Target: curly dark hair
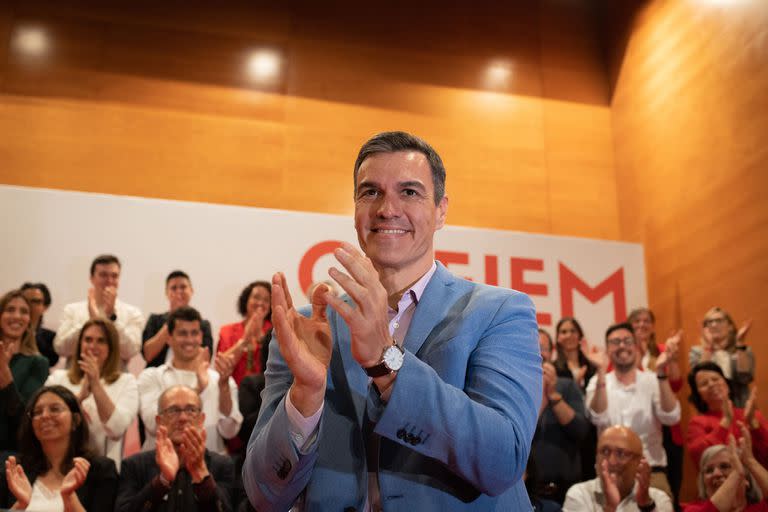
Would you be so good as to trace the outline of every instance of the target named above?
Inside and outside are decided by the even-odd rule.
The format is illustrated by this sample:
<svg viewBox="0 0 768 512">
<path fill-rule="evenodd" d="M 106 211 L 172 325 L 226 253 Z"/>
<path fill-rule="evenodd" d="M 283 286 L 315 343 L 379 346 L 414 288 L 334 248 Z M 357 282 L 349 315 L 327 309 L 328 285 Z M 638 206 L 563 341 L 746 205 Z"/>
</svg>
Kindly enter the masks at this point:
<svg viewBox="0 0 768 512">
<path fill-rule="evenodd" d="M 728 386 L 728 397 L 732 399 L 733 397 L 733 391 L 731 383 L 725 376 L 720 366 L 713 362 L 709 361 L 698 363 L 690 372 L 687 378 L 691 392 L 688 399 L 696 408 L 702 414 L 708 412 L 708 406 L 701 396 L 696 385 L 696 374 L 701 371 L 710 371 L 718 373 L 721 376 Z"/>
<path fill-rule="evenodd" d="M 63 400 L 72 414 L 72 420 L 73 428 L 70 434 L 69 443 L 66 456 L 62 462 L 60 470 L 62 474 L 66 474 L 74 466 L 73 461 L 74 457 L 92 458 L 93 454 L 88 446 L 89 436 L 89 429 L 80 408 L 76 396 L 68 389 L 59 385 L 45 386 L 36 391 L 29 401 L 20 426 L 18 435 L 19 443 L 20 460 L 27 474 L 41 475 L 51 469 L 51 463 L 43 452 L 41 444 L 35 434 L 32 424 L 32 413 L 40 397 L 46 393 L 53 393 Z"/>
<path fill-rule="evenodd" d="M 271 298 L 272 289 L 271 284 L 267 281 L 253 281 L 246 286 L 240 293 L 237 303 L 237 307 L 238 311 L 243 318 L 245 318 L 247 314 L 247 304 L 253 288 L 258 286 L 266 289 L 269 293 Z M 271 321 L 271 302 L 270 307 L 265 319 Z"/>
</svg>

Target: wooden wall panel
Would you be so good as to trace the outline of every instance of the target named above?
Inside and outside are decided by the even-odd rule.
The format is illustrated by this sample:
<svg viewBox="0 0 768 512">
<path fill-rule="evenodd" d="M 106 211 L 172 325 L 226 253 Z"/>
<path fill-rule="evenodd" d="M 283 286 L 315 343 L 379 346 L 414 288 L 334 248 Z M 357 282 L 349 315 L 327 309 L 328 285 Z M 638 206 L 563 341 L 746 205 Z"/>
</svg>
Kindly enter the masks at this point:
<svg viewBox="0 0 768 512">
<path fill-rule="evenodd" d="M 707 309 L 717 304 L 730 311 L 738 323 L 750 318 L 755 320 L 749 340 L 759 362 L 755 385 L 763 389 L 768 383 L 768 347 L 762 342 L 768 335 L 768 302 L 764 289 L 768 281 L 768 204 L 763 197 L 768 189 L 768 147 L 765 142 L 768 125 L 768 3 L 757 1 L 725 2 L 679 2 L 651 1 L 635 18 L 622 61 L 611 66 L 619 70 L 612 105 L 612 115 L 621 238 L 645 244 L 650 302 L 659 319 L 659 333 L 680 326 L 686 330 L 685 350 L 699 342 L 701 319 Z M 688 466 L 685 498 L 692 498 L 695 492 L 693 467 Z M 763 411 L 768 407 L 768 399 L 763 392 L 758 400 Z M 686 405 L 683 417 L 689 418 L 693 409 Z M 684 401 L 689 391 L 680 392 Z"/>
<path fill-rule="evenodd" d="M 452 224 L 614 238 L 618 216 L 613 185 L 602 186 L 597 196 L 593 187 L 611 177 L 612 163 L 609 108 L 596 34 L 590 27 L 590 1 L 535 0 L 509 3 L 481 2 L 471 5 L 433 2 L 393 5 L 386 10 L 345 2 L 299 2 L 281 7 L 237 0 L 214 7 L 203 1 L 146 3 L 36 0 L 16 1 L 0 13 L 0 31 L 6 18 L 9 33 L 32 24 L 44 27 L 51 41 L 51 53 L 34 59 L 11 48 L 4 48 L 0 79 L 0 183 L 346 214 L 351 212 L 351 169 L 358 146 L 371 134 L 386 129 L 405 129 L 422 135 L 439 149 L 447 162 Z M 266 46 L 284 57 L 281 78 L 269 84 L 253 84 L 243 73 L 243 60 L 250 50 Z M 496 89 L 486 88 L 486 66 L 498 60 L 509 66 L 511 78 Z M 573 131 L 580 134 L 577 144 L 568 138 Z"/>
</svg>

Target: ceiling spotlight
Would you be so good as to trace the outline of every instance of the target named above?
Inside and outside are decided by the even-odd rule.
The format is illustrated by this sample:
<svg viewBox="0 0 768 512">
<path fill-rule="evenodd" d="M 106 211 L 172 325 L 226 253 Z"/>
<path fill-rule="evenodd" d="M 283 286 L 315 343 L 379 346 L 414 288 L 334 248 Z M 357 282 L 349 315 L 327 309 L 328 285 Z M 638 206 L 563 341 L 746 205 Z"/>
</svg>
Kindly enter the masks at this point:
<svg viewBox="0 0 768 512">
<path fill-rule="evenodd" d="M 267 50 L 259 50 L 254 52 L 249 56 L 247 64 L 247 71 L 249 76 L 253 79 L 259 81 L 267 81 L 277 78 L 280 68 L 280 57 L 275 51 Z"/>
<path fill-rule="evenodd" d="M 513 74 L 513 65 L 511 62 L 504 60 L 498 60 L 489 64 L 485 73 L 485 80 L 484 80 L 486 88 L 495 89 L 504 89 L 508 88 L 511 82 Z"/>
<path fill-rule="evenodd" d="M 41 56 L 48 52 L 49 44 L 49 40 L 47 34 L 42 28 L 29 26 L 30 27 L 20 27 L 15 31 L 12 44 L 17 51 L 28 56 Z"/>
</svg>

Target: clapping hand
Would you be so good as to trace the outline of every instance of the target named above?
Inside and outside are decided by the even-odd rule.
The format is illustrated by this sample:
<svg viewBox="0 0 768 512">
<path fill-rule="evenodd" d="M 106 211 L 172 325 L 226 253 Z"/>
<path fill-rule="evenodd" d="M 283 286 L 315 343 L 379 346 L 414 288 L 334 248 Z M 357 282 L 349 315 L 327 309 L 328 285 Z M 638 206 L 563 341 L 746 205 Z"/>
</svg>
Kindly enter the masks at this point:
<svg viewBox="0 0 768 512">
<path fill-rule="evenodd" d="M 16 462 L 16 457 L 10 455 L 5 463 L 7 484 L 10 491 L 15 497 L 17 501 L 15 508 L 26 509 L 31 498 L 32 491 L 32 487 L 21 465 Z"/>
<path fill-rule="evenodd" d="M 639 506 L 648 505 L 652 501 L 649 495 L 649 491 L 651 475 L 651 468 L 647 460 L 643 456 L 638 465 L 636 475 L 637 486 L 636 491 L 636 501 Z"/>
<path fill-rule="evenodd" d="M 749 398 L 745 404 L 744 411 L 746 425 L 750 428 L 755 429 L 759 427 L 759 423 L 755 416 L 757 409 L 757 388 L 755 385 L 750 391 Z"/>
<path fill-rule="evenodd" d="M 609 471 L 608 459 L 602 459 L 600 463 L 599 472 L 606 503 L 607 510 L 616 510 L 616 509 L 621 501 L 620 491 L 618 487 L 617 476 Z"/>
<path fill-rule="evenodd" d="M 228 385 L 228 378 L 232 375 L 234 368 L 234 359 L 233 355 L 228 355 L 224 353 L 220 353 L 216 356 L 214 365 L 216 370 L 219 374 L 219 380 L 218 382 L 220 386 L 224 386 Z"/>
<path fill-rule="evenodd" d="M 208 474 L 207 466 L 204 459 L 205 453 L 206 437 L 206 433 L 204 429 L 199 429 L 193 425 L 187 425 L 184 430 L 182 443 L 179 448 L 185 467 L 192 478 L 193 483 L 198 483 L 204 479 Z"/>
<path fill-rule="evenodd" d="M 180 465 L 178 455 L 171 441 L 168 436 L 166 427 L 161 425 L 157 427 L 156 438 L 156 463 L 164 479 L 168 482 L 174 481 Z"/>
<path fill-rule="evenodd" d="M 210 365 L 210 351 L 208 347 L 200 347 L 198 350 L 197 362 L 196 366 L 197 388 L 198 394 L 202 393 L 206 388 L 209 382 L 208 370 Z"/>
<path fill-rule="evenodd" d="M 85 481 L 90 468 L 90 463 L 85 459 L 81 457 L 75 457 L 73 460 L 74 466 L 65 476 L 62 482 L 60 491 L 63 499 L 65 499 L 81 487 Z"/>
<path fill-rule="evenodd" d="M 272 314 L 276 337 L 280 351 L 294 378 L 290 393 L 291 402 L 306 418 L 319 409 L 324 398 L 328 367 L 331 359 L 332 343 L 330 328 L 326 314 L 328 287 L 322 284 L 315 289 L 311 298 L 312 306 L 312 316 L 308 318 L 298 313 L 294 307 L 283 273 L 273 275 L 272 304 Z"/>
<path fill-rule="evenodd" d="M 744 345 L 746 337 L 752 325 L 752 320 L 750 319 L 745 322 L 738 330 L 736 336 L 736 341 L 738 345 Z"/>
</svg>

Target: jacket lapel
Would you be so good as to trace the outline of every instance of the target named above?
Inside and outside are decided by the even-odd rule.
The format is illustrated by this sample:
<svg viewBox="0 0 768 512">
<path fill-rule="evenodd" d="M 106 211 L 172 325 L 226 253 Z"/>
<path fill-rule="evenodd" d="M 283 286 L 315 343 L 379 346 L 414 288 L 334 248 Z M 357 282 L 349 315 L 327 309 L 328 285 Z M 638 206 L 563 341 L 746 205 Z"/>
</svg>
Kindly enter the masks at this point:
<svg viewBox="0 0 768 512">
<path fill-rule="evenodd" d="M 455 302 L 455 291 L 452 286 L 456 279 L 447 270 L 441 263 L 437 261 L 437 268 L 432 278 L 428 284 L 416 308 L 403 343 L 405 349 L 418 356 L 420 350 L 438 325 L 448 319 L 450 310 Z"/>
</svg>

